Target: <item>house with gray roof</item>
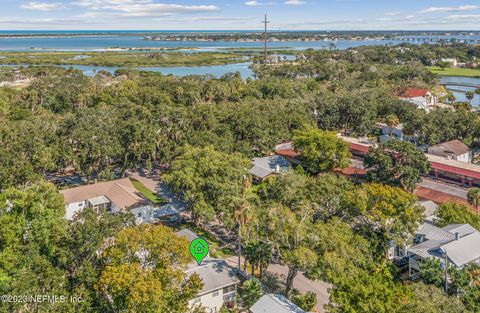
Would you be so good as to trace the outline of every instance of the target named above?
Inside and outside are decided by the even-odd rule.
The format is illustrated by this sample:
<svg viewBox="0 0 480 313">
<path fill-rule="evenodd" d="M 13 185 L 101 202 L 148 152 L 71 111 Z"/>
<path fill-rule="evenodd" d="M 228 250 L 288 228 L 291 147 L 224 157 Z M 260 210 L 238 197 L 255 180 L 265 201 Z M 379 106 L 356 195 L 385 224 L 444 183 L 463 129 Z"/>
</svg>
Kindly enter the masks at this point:
<svg viewBox="0 0 480 313">
<path fill-rule="evenodd" d="M 206 312 L 214 313 L 219 312 L 223 305 L 233 307 L 237 293 L 237 286 L 239 280 L 234 271 L 235 270 L 223 260 L 208 258 L 202 261 L 200 265 L 195 262 L 191 263 L 187 271 L 188 276 L 195 273 L 200 277 L 204 285 L 196 297 L 189 302 L 190 307 L 202 307 L 208 310 Z"/>
<path fill-rule="evenodd" d="M 266 294 L 259 299 L 250 309 L 250 313 L 307 313 L 285 297 L 281 295 L 271 294 Z"/>
<path fill-rule="evenodd" d="M 467 265 L 474 263 L 480 265 L 480 232 L 468 224 L 453 224 L 440 228 L 426 221 L 419 229 L 414 239 L 414 245 L 407 248 L 407 254 L 409 266 L 409 276 L 413 279 L 417 278 L 419 273 L 419 263 L 426 258 L 432 258 L 440 260 L 443 266 L 447 260 L 452 265 L 458 268 L 462 268 Z"/>
<path fill-rule="evenodd" d="M 284 156 L 278 155 L 271 156 L 259 158 L 253 158 L 253 166 L 250 170 L 250 172 L 254 177 L 255 181 L 260 182 L 264 180 L 269 177 L 287 172 L 291 165 L 289 161 L 286 160 Z"/>
</svg>

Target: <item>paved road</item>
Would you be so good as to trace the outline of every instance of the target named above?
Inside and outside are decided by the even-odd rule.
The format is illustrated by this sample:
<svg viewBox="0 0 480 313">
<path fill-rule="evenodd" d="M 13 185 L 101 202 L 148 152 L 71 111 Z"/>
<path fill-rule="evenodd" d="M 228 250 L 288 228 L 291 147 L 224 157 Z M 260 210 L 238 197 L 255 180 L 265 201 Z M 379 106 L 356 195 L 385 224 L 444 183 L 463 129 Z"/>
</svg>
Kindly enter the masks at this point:
<svg viewBox="0 0 480 313">
<path fill-rule="evenodd" d="M 303 273 L 299 273 L 294 280 L 293 286 L 302 293 L 309 291 L 314 292 L 317 296 L 317 303 L 316 308 L 318 312 L 325 312 L 324 305 L 329 303 L 329 296 L 328 289 L 332 287 L 331 284 L 321 281 L 313 281 L 304 276 Z M 287 266 L 276 264 L 270 264 L 268 268 L 267 267 L 267 272 L 282 276 L 283 281 L 285 281 L 288 270 Z M 238 267 L 238 260 L 237 256 L 232 256 L 234 257 L 227 258 L 226 261 L 230 266 L 234 267 Z M 243 256 L 241 262 L 243 267 Z"/>
<path fill-rule="evenodd" d="M 449 194 L 466 200 L 467 196 L 468 190 L 465 189 L 454 185 L 439 181 L 435 181 L 430 179 L 424 178 L 420 184 L 419 182 L 419 186 L 441 192 Z"/>
</svg>

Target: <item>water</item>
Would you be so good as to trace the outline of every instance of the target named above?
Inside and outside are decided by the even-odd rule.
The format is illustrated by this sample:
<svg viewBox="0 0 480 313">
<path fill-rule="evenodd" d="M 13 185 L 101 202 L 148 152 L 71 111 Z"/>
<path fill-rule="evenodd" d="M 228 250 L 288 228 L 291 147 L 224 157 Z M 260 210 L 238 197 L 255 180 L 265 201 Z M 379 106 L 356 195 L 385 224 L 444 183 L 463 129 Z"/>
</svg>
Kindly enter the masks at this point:
<svg viewBox="0 0 480 313">
<path fill-rule="evenodd" d="M 187 67 L 142 67 L 136 68 L 139 70 L 155 72 L 159 72 L 165 75 L 185 76 L 192 75 L 212 75 L 218 78 L 228 73 L 240 72 L 242 79 L 253 78 L 253 71 L 249 68 L 252 63 L 250 62 L 245 62 L 243 63 L 239 63 L 223 65 Z M 63 65 L 64 68 L 72 68 L 80 70 L 87 76 L 93 76 L 100 71 L 106 71 L 112 74 L 121 67 L 92 66 L 78 65 Z M 9 67 L 14 65 L 0 65 L 0 67 Z"/>
<path fill-rule="evenodd" d="M 472 87 L 452 86 L 447 84 L 452 83 L 471 84 L 480 86 L 480 78 L 461 77 L 451 76 L 442 76 L 440 80 L 441 83 L 446 85 L 446 88 L 450 90 L 455 96 L 458 102 L 469 102 L 465 95 L 466 92 L 471 91 L 475 92 L 476 88 Z M 476 94 L 471 103 L 474 106 L 479 106 L 480 100 L 480 96 Z"/>
<path fill-rule="evenodd" d="M 208 41 L 156 41 L 144 40 L 142 35 L 117 35 L 113 34 L 105 35 L 98 35 L 98 32 L 91 32 L 91 35 L 85 36 L 77 36 L 73 37 L 68 35 L 76 34 L 73 32 L 60 32 L 66 36 L 48 36 L 54 34 L 58 34 L 58 31 L 48 33 L 42 32 L 42 36 L 30 37 L 0 37 L 0 51 L 83 51 L 102 51 L 111 48 L 142 48 L 149 49 L 153 48 L 182 49 L 196 49 L 196 51 L 213 51 L 224 50 L 228 48 L 263 48 L 263 42 L 241 42 L 219 41 L 212 42 Z M 341 50 L 356 47 L 368 45 L 377 45 L 398 44 L 404 42 L 400 39 L 377 40 L 371 39 L 372 40 L 304 41 L 278 41 L 269 43 L 269 48 L 288 48 L 297 50 L 316 49 L 329 49 L 333 43 L 336 48 Z M 10 32 L 10 34 L 28 34 L 33 32 Z M 129 34 L 126 30 L 123 34 Z"/>
</svg>

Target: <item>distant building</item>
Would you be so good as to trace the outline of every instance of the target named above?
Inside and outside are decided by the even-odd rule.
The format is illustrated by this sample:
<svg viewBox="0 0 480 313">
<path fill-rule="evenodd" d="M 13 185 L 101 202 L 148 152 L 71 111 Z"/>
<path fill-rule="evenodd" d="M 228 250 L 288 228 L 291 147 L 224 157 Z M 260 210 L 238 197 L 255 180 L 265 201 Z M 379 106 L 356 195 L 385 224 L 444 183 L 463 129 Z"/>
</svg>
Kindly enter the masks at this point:
<svg viewBox="0 0 480 313">
<path fill-rule="evenodd" d="M 190 307 L 200 306 L 207 309 L 207 312 L 211 313 L 215 313 L 219 312 L 222 306 L 233 307 L 237 293 L 237 287 L 239 280 L 232 269 L 225 261 L 216 259 L 204 259 L 199 266 L 196 262 L 191 264 L 187 272 L 190 275 L 194 273 L 198 274 L 202 280 L 204 285 L 202 289 L 198 294 L 196 298 L 190 301 Z"/>
<path fill-rule="evenodd" d="M 440 260 L 443 267 L 445 264 L 445 260 L 448 259 L 448 263 L 460 269 L 469 264 L 476 264 L 480 265 L 480 232 L 468 224 L 453 224 L 440 228 L 426 221 L 418 230 L 414 240 L 414 245 L 406 249 L 409 265 L 409 276 L 413 279 L 417 278 L 419 273 L 419 263 L 426 258 L 432 258 Z"/>
<path fill-rule="evenodd" d="M 392 128 L 388 127 L 390 126 L 384 125 L 381 129 L 382 134 L 379 138 L 379 142 L 382 143 L 386 142 L 393 138 L 399 140 L 404 141 L 404 135 L 403 131 L 404 125 L 400 124 Z"/>
<path fill-rule="evenodd" d="M 456 67 L 458 66 L 458 62 L 456 58 L 442 58 L 441 61 L 444 62 L 449 63 L 453 66 L 451 67 Z"/>
<path fill-rule="evenodd" d="M 285 173 L 290 167 L 290 162 L 286 160 L 283 156 L 279 155 L 272 156 L 260 158 L 253 158 L 253 166 L 250 170 L 250 172 L 254 177 L 256 181 L 262 181 L 269 177 L 283 173 Z"/>
<path fill-rule="evenodd" d="M 143 196 L 133 185 L 129 178 L 116 180 L 87 185 L 63 190 L 60 191 L 64 198 L 66 206 L 66 219 L 71 220 L 77 212 L 79 212 L 86 208 L 91 208 L 98 211 L 104 209 L 108 212 L 114 213 L 123 212 L 130 212 L 134 215 L 137 224 L 149 222 L 153 220 L 153 213 L 154 209 L 150 201 Z"/>
<path fill-rule="evenodd" d="M 285 297 L 281 295 L 271 294 L 266 294 L 259 299 L 250 309 L 250 313 L 307 313 Z"/>
<path fill-rule="evenodd" d="M 280 144 L 275 147 L 275 153 L 278 155 L 282 156 L 288 161 L 293 164 L 298 165 L 302 164 L 301 163 L 300 159 L 301 155 L 299 152 L 294 149 L 293 144 L 292 142 L 286 142 L 281 144 Z"/>
<path fill-rule="evenodd" d="M 424 110 L 428 112 L 431 108 L 436 106 L 438 102 L 438 98 L 432 94 L 429 90 L 425 89 L 415 88 L 407 88 L 397 92 L 397 96 L 398 96 L 402 99 L 414 104 L 419 108 Z"/>
<path fill-rule="evenodd" d="M 469 147 L 462 142 L 458 140 L 453 140 L 447 142 L 435 145 L 428 148 L 428 153 L 434 155 L 438 156 L 442 156 L 448 159 L 452 159 L 461 162 L 467 163 L 471 163 L 473 158 L 473 154 Z"/>
</svg>

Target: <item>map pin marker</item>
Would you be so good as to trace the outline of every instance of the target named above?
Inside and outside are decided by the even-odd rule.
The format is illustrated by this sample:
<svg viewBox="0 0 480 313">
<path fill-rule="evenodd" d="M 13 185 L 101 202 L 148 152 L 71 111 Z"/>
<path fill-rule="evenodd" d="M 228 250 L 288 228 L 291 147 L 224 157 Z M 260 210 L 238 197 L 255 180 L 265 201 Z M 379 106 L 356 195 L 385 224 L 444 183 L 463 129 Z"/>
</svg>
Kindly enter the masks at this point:
<svg viewBox="0 0 480 313">
<path fill-rule="evenodd" d="M 203 259 L 208 255 L 209 247 L 209 246 L 205 239 L 201 238 L 197 238 L 190 242 L 190 252 L 197 262 L 198 265 L 200 265 Z"/>
</svg>

